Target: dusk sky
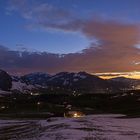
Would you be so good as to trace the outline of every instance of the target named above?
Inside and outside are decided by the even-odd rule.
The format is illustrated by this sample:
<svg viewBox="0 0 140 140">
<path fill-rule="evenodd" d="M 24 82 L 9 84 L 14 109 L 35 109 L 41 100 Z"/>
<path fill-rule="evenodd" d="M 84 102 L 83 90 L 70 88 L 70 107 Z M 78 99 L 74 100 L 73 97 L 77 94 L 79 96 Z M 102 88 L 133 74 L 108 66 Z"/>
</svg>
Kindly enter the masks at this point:
<svg viewBox="0 0 140 140">
<path fill-rule="evenodd" d="M 86 71 L 90 73 L 127 72 L 131 72 L 135 71 L 140 72 L 140 4 L 140 0 L 0 0 L 0 68 L 4 69 L 11 73 L 20 74 L 39 71 L 51 73 L 54 73 L 62 71 Z"/>
</svg>

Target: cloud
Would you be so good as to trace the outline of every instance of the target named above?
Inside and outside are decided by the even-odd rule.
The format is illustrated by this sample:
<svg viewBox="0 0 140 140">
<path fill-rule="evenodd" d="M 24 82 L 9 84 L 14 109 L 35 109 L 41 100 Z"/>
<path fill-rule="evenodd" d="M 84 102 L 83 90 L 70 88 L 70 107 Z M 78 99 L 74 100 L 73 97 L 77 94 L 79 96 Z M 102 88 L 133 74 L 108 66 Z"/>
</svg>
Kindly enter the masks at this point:
<svg viewBox="0 0 140 140">
<path fill-rule="evenodd" d="M 72 16 L 69 11 L 63 9 L 47 3 L 48 2 L 43 2 L 35 0 L 34 1 L 32 0 L 9 0 L 9 3 L 7 7 L 7 11 L 12 13 L 15 12 L 19 13 L 22 17 L 30 21 L 30 24 L 32 24 L 36 25 L 42 23 L 50 23 L 52 24 L 57 22 L 58 23 L 62 23 L 60 24 L 67 22 L 71 17 Z"/>
<path fill-rule="evenodd" d="M 53 28 L 56 28 L 61 29 L 67 31 L 71 30 L 72 31 L 78 31 L 82 32 L 85 36 L 91 39 L 97 38 L 99 40 L 99 44 L 98 47 L 95 47 L 94 41 L 88 49 L 83 50 L 83 54 L 73 54 L 72 56 L 66 56 L 67 60 L 70 57 L 71 62 L 69 64 L 69 69 L 73 69 L 77 70 L 80 69 L 92 72 L 94 71 L 96 72 L 100 72 L 105 71 L 103 72 L 112 71 L 127 71 L 140 70 L 140 65 L 136 65 L 132 63 L 133 61 L 138 62 L 140 61 L 140 49 L 134 46 L 139 42 L 140 37 L 139 26 L 131 24 L 127 24 L 119 22 L 113 21 L 104 21 L 101 19 L 91 19 L 87 21 L 74 20 L 73 22 L 69 22 L 68 24 L 60 24 L 62 25 L 54 24 L 56 25 L 41 24 L 46 26 L 46 28 L 50 26 Z"/>
<path fill-rule="evenodd" d="M 140 35 L 139 26 L 133 24 L 121 23 L 121 21 L 104 20 L 97 17 L 97 16 L 86 20 L 76 16 L 70 11 L 65 10 L 58 7 L 55 7 L 47 3 L 35 3 L 31 4 L 32 1 L 23 0 L 22 2 L 19 0 L 11 0 L 10 3 L 11 8 L 8 9 L 15 12 L 19 12 L 21 16 L 27 20 L 29 20 L 31 25 L 34 24 L 36 28 L 53 29 L 61 30 L 67 32 L 71 31 L 72 32 L 80 32 L 91 40 L 93 40 L 89 47 L 89 48 L 83 50 L 82 53 L 76 53 L 64 55 L 63 57 L 60 57 L 59 54 L 43 53 L 34 53 L 24 52 L 20 58 L 18 52 L 10 51 L 8 50 L 4 57 L 6 61 L 4 65 L 2 61 L 0 61 L 3 65 L 2 66 L 11 68 L 18 71 L 34 71 L 46 71 L 51 73 L 55 72 L 64 71 L 76 71 L 99 72 L 106 72 L 111 71 L 115 72 L 120 71 L 140 71 L 140 64 L 139 66 L 140 59 L 140 48 L 135 46 L 140 42 Z M 94 43 L 95 37 L 98 41 L 98 46 Z M 133 62 L 138 62 L 137 65 Z M 0 60 L 2 59 L 0 55 Z"/>
<path fill-rule="evenodd" d="M 130 70 L 128 71 L 135 70 L 139 70 L 140 68 L 138 65 L 137 67 L 132 64 L 132 61 L 136 61 L 140 60 L 140 49 L 134 47 L 137 42 L 139 42 L 139 27 L 135 25 L 125 24 L 120 23 L 111 21 L 105 21 L 107 22 L 99 21 L 98 21 L 94 20 L 96 21 L 91 21 L 86 24 L 83 30 L 83 33 L 89 37 L 91 37 L 91 38 L 95 36 L 101 41 L 100 50 L 96 51 L 91 51 L 93 56 L 94 57 L 92 57 L 95 62 L 92 63 L 95 64 L 95 68 L 99 63 L 99 68 L 97 68 L 97 71 L 99 71 L 104 68 L 105 71 L 121 71 Z"/>
</svg>

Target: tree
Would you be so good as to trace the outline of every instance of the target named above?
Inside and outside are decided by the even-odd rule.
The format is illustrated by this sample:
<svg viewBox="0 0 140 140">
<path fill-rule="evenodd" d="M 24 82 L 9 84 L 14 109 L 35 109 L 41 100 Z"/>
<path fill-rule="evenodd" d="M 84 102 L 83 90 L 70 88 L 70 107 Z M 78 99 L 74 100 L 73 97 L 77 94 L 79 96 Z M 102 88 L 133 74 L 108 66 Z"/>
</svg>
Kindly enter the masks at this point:
<svg viewBox="0 0 140 140">
<path fill-rule="evenodd" d="M 10 75 L 6 72 L 2 70 L 0 70 L 0 89 L 6 91 L 10 90 L 12 86 L 12 79 Z"/>
</svg>

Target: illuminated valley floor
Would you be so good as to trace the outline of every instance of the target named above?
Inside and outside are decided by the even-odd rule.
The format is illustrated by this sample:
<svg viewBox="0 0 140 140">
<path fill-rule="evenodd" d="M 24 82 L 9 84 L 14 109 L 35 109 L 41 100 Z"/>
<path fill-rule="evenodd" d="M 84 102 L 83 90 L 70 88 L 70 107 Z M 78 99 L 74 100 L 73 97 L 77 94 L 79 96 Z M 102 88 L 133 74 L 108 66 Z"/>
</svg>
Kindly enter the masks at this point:
<svg viewBox="0 0 140 140">
<path fill-rule="evenodd" d="M 0 120 L 0 140 L 140 140 L 140 118 L 118 118 L 122 115 L 89 115 L 84 117 L 78 118 L 65 118 L 61 117 L 57 118 L 52 118 L 44 120 Z"/>
</svg>

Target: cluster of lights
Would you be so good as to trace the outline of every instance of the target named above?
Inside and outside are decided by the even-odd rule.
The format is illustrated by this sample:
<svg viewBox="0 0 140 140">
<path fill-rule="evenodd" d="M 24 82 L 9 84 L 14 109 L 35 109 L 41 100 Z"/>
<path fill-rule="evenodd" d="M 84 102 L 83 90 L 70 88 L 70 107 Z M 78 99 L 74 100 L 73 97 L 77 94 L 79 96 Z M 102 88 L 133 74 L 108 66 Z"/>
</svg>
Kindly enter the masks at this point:
<svg viewBox="0 0 140 140">
<path fill-rule="evenodd" d="M 0 107 L 1 110 L 3 110 L 7 108 L 9 107 L 7 107 L 3 105 L 3 106 Z"/>
<path fill-rule="evenodd" d="M 74 118 L 81 117 L 81 115 L 77 113 L 74 113 L 73 116 Z"/>
<path fill-rule="evenodd" d="M 38 96 L 39 94 L 40 93 L 35 93 L 31 92 L 30 95 L 33 96 Z"/>
<path fill-rule="evenodd" d="M 81 112 L 77 111 L 69 111 L 66 113 L 64 113 L 64 117 L 68 118 L 66 117 L 75 118 L 83 117 L 85 115 Z"/>
<path fill-rule="evenodd" d="M 42 102 L 37 102 L 37 105 L 40 105 L 41 103 Z"/>
</svg>

